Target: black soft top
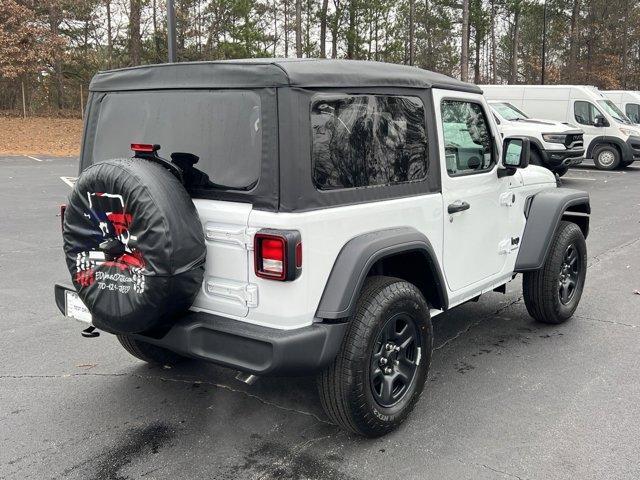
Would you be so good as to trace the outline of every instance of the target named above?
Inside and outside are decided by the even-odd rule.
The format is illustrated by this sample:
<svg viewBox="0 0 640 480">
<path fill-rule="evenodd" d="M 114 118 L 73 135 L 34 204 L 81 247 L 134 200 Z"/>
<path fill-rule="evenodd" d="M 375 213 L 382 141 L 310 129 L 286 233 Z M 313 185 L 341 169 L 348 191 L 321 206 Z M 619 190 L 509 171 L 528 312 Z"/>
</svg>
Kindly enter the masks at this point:
<svg viewBox="0 0 640 480">
<path fill-rule="evenodd" d="M 387 87 L 438 88 L 476 93 L 482 93 L 481 89 L 474 85 L 460 81 L 444 75 L 410 66 L 368 61 L 313 59 L 249 59 L 206 62 L 188 62 L 142 66 L 99 72 L 91 81 L 90 90 L 97 92 L 165 89 L 180 88 L 252 88 L 290 86 L 316 88 L 333 87 Z"/>
</svg>

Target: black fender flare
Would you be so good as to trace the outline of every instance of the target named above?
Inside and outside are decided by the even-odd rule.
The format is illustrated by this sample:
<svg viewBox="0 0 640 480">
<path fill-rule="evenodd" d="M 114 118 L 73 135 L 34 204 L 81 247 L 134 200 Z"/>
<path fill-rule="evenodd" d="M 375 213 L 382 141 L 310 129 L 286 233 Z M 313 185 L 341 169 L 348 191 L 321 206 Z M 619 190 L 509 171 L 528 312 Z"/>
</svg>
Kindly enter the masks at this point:
<svg viewBox="0 0 640 480">
<path fill-rule="evenodd" d="M 521 244 L 516 261 L 514 271 L 519 272 L 534 271 L 542 268 L 550 248 L 552 240 L 564 215 L 578 216 L 581 221 L 577 221 L 586 237 L 588 233 L 588 216 L 590 212 L 590 205 L 589 194 L 583 191 L 561 188 L 554 188 L 541 191 L 528 199 L 525 209 L 527 220 L 522 238 Z"/>
<path fill-rule="evenodd" d="M 370 232 L 356 236 L 347 242 L 340 251 L 335 261 L 326 284 L 316 312 L 316 317 L 323 319 L 339 319 L 347 317 L 353 314 L 358 296 L 367 275 L 373 265 L 381 259 L 401 253 L 412 252 L 419 252 L 424 256 L 431 271 L 424 274 L 432 273 L 441 309 L 446 310 L 448 306 L 448 298 L 444 278 L 434 249 L 431 243 L 424 234 L 411 227 L 398 227 Z"/>
<path fill-rule="evenodd" d="M 548 160 L 548 156 L 544 147 L 541 141 L 535 137 L 529 136 L 525 137 L 529 139 L 531 147 L 535 147 L 538 151 L 540 153 L 541 159 L 544 164 L 547 164 Z"/>
<path fill-rule="evenodd" d="M 593 151 L 598 145 L 607 144 L 617 146 L 621 154 L 621 160 L 625 161 L 629 155 L 628 153 L 629 146 L 624 141 L 617 137 L 611 136 L 596 136 L 590 143 L 584 158 L 593 159 Z"/>
</svg>

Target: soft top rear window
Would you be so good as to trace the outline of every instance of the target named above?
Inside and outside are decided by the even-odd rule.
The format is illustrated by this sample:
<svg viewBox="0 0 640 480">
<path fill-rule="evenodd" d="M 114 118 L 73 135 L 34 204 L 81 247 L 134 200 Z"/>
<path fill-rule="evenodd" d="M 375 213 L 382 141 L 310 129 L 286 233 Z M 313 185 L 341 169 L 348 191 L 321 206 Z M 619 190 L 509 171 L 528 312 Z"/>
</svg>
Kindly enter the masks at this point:
<svg viewBox="0 0 640 480">
<path fill-rule="evenodd" d="M 198 189 L 215 188 L 250 190 L 259 180 L 262 148 L 261 104 L 259 95 L 251 91 L 227 90 L 168 90 L 164 91 L 126 92 L 107 93 L 101 102 L 92 154 L 92 163 L 114 158 L 131 156 L 130 143 L 161 144 L 160 156 L 167 158 L 177 152 L 194 154 L 200 158 L 194 166 L 198 171 L 196 177 L 199 181 Z"/>
</svg>

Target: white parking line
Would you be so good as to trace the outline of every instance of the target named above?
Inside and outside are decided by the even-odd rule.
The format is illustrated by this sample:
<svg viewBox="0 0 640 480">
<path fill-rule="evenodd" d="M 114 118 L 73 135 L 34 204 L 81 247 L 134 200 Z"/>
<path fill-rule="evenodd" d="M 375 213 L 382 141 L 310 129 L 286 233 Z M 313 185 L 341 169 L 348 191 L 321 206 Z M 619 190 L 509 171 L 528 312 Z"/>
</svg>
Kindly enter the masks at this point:
<svg viewBox="0 0 640 480">
<path fill-rule="evenodd" d="M 584 177 L 571 177 L 565 176 L 560 178 L 562 178 L 562 180 L 580 180 L 593 181 L 597 181 L 597 179 L 588 178 Z"/>
<path fill-rule="evenodd" d="M 26 157 L 39 162 L 40 162 L 44 161 L 33 156 L 27 155 L 23 155 Z"/>
<path fill-rule="evenodd" d="M 60 179 L 66 184 L 70 187 L 73 188 L 74 184 L 77 179 L 77 177 L 73 177 L 61 176 Z"/>
</svg>

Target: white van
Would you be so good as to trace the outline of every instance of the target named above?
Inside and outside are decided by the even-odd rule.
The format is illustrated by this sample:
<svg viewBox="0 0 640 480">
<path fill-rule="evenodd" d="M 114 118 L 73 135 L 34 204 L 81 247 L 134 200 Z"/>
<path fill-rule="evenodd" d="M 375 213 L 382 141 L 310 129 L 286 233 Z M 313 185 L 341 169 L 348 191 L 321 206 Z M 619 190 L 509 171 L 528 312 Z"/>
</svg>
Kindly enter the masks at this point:
<svg viewBox="0 0 640 480">
<path fill-rule="evenodd" d="M 535 117 L 546 118 L 564 123 L 572 126 L 577 125 L 584 131 L 585 157 L 593 159 L 597 168 L 607 170 L 629 166 L 634 160 L 640 160 L 640 131 L 614 103 L 608 99 L 595 87 L 586 86 L 498 85 L 481 86 L 487 99 L 505 101 Z"/>
<path fill-rule="evenodd" d="M 559 176 L 564 175 L 570 166 L 579 164 L 583 161 L 584 153 L 583 131 L 557 121 L 535 119 L 530 117 L 524 112 L 508 102 L 489 100 L 489 104 L 502 137 L 517 136 L 523 136 L 530 139 L 530 162 L 535 165 L 543 166 Z"/>
<path fill-rule="evenodd" d="M 640 91 L 634 91 L 613 90 L 609 91 L 601 91 L 605 96 L 607 98 L 613 102 L 620 110 L 624 112 L 629 119 L 635 124 L 640 124 Z"/>
</svg>

